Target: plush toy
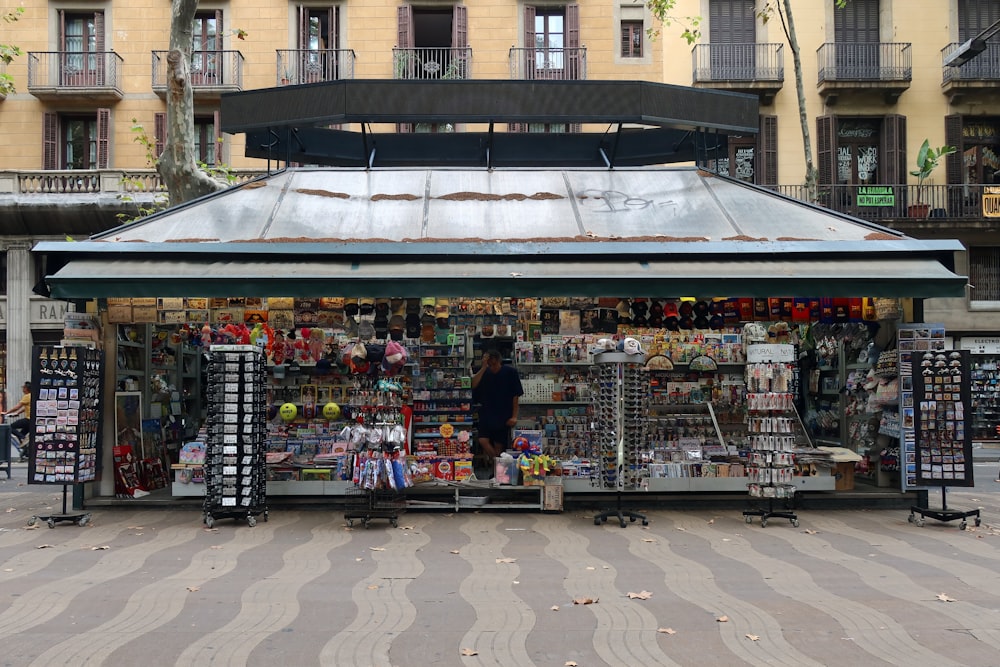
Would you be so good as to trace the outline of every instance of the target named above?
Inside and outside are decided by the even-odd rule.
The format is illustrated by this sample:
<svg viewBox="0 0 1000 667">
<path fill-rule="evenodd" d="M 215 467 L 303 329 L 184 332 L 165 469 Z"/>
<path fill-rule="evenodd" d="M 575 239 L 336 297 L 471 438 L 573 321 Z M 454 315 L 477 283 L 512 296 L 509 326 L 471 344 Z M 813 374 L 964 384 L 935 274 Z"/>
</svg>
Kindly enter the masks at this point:
<svg viewBox="0 0 1000 667">
<path fill-rule="evenodd" d="M 400 343 L 391 340 L 386 345 L 385 352 L 381 362 L 382 371 L 389 376 L 394 376 L 400 372 L 408 360 L 408 352 Z"/>
<path fill-rule="evenodd" d="M 249 343 L 256 346 L 264 333 L 264 324 L 259 322 L 254 325 L 253 329 L 249 333 Z"/>
<path fill-rule="evenodd" d="M 239 344 L 244 345 L 249 345 L 251 341 L 250 336 L 250 330 L 245 323 L 241 323 L 237 328 L 236 326 L 237 332 L 236 337 Z"/>
<path fill-rule="evenodd" d="M 200 337 L 202 345 L 205 347 L 209 347 L 212 343 L 213 339 L 213 331 L 210 325 L 206 322 L 201 329 Z"/>
<path fill-rule="evenodd" d="M 275 365 L 280 365 L 284 363 L 285 357 L 285 345 L 286 343 L 283 331 L 276 330 L 271 345 L 271 356 Z"/>
</svg>

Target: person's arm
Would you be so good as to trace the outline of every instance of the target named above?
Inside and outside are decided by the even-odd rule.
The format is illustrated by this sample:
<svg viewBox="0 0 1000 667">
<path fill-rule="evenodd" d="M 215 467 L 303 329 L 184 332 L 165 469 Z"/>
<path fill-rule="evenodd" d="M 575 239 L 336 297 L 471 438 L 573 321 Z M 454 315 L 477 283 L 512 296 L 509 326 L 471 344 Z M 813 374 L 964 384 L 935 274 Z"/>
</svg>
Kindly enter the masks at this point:
<svg viewBox="0 0 1000 667">
<path fill-rule="evenodd" d="M 3 413 L 7 416 L 12 416 L 20 414 L 24 412 L 25 407 L 23 403 L 19 403 L 16 407 L 5 413 Z"/>
<path fill-rule="evenodd" d="M 507 425 L 509 427 L 514 427 L 518 419 L 519 411 L 519 396 L 515 395 L 512 400 L 512 416 L 510 420 L 508 420 Z"/>
<path fill-rule="evenodd" d="M 471 385 L 472 389 L 477 389 L 485 373 L 487 366 L 484 360 L 478 371 L 472 376 L 471 381 Z"/>
</svg>

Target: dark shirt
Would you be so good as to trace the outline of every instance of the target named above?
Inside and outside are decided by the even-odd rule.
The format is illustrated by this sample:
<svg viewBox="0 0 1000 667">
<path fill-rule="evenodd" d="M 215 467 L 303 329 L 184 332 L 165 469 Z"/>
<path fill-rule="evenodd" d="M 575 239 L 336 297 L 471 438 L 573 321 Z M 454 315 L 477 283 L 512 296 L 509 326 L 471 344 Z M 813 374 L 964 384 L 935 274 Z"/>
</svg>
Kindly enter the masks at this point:
<svg viewBox="0 0 1000 667">
<path fill-rule="evenodd" d="M 495 374 L 489 370 L 485 371 L 474 393 L 474 397 L 481 405 L 478 412 L 480 427 L 488 429 L 506 428 L 506 423 L 513 415 L 513 398 L 524 394 L 518 373 L 514 367 L 504 365 Z"/>
</svg>

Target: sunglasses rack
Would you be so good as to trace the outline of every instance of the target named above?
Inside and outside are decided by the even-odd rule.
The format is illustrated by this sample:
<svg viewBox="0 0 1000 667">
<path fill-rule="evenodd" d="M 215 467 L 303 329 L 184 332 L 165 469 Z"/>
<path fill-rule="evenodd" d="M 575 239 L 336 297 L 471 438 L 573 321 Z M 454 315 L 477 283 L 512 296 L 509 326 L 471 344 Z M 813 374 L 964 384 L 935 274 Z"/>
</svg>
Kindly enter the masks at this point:
<svg viewBox="0 0 1000 667">
<path fill-rule="evenodd" d="M 648 520 L 643 514 L 622 510 L 622 491 L 642 489 L 648 480 L 648 471 L 644 461 L 644 453 L 648 448 L 649 379 L 643 354 L 631 355 L 620 352 L 606 352 L 595 355 L 596 377 L 592 391 L 594 399 L 593 449 L 591 459 L 600 462 L 593 469 L 591 483 L 603 489 L 615 489 L 617 493 L 617 506 L 594 516 L 595 525 L 600 525 L 615 516 L 623 529 L 626 525 L 626 517 L 630 521 L 641 520 L 643 525 L 648 525 Z"/>
<path fill-rule="evenodd" d="M 767 506 L 743 511 L 746 523 L 752 523 L 754 516 L 758 516 L 762 527 L 766 526 L 769 518 L 787 518 L 795 528 L 799 525 L 797 515 L 791 511 L 774 509 L 774 500 L 790 501 L 793 497 L 796 489 L 794 482 L 795 459 L 794 452 L 798 435 L 804 432 L 794 404 L 798 386 L 798 371 L 794 356 L 794 346 L 782 344 L 764 344 L 748 346 L 748 362 L 746 366 L 746 424 L 750 453 L 747 471 L 749 497 L 767 500 Z"/>
<path fill-rule="evenodd" d="M 208 434 L 205 463 L 205 480 L 206 492 L 203 507 L 203 522 L 210 529 L 218 518 L 245 519 L 250 527 L 256 525 L 258 514 L 267 520 L 265 459 L 266 419 L 266 365 L 262 349 L 251 345 L 212 345 L 209 355 L 207 399 L 208 403 L 207 430 Z"/>
</svg>

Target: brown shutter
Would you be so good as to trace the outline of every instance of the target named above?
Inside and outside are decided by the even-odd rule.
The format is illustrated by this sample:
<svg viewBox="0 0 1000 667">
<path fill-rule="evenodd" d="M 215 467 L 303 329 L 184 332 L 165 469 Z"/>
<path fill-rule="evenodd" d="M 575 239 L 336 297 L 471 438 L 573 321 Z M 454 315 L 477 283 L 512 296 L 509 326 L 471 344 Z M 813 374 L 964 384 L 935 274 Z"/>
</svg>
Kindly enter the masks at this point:
<svg viewBox="0 0 1000 667">
<path fill-rule="evenodd" d="M 104 13 L 99 11 L 95 13 L 94 18 L 95 40 L 95 48 L 97 53 L 100 54 L 104 52 L 106 43 L 105 38 L 105 32 Z"/>
<path fill-rule="evenodd" d="M 962 140 L 962 131 L 963 123 L 961 115 L 947 115 L 945 119 L 945 145 L 957 147 L 958 151 L 945 157 L 947 184 L 963 184 L 964 177 L 962 165 L 964 147 Z"/>
<path fill-rule="evenodd" d="M 110 82 L 115 83 L 113 70 L 109 71 L 108 67 L 114 67 L 109 62 L 105 54 L 106 46 L 105 35 L 104 12 L 96 12 L 94 16 L 95 44 L 96 56 L 95 55 L 96 69 L 94 76 L 96 85 L 101 86 L 105 85 Z"/>
<path fill-rule="evenodd" d="M 166 113 L 159 112 L 154 114 L 154 157 L 158 159 L 162 154 L 165 147 L 166 139 Z"/>
<path fill-rule="evenodd" d="M 452 32 L 451 46 L 457 48 L 464 48 L 468 46 L 468 28 L 467 7 L 460 5 L 455 5 L 453 9 Z"/>
<path fill-rule="evenodd" d="M 398 29 L 397 40 L 397 46 L 401 49 L 409 49 L 413 48 L 413 31 L 412 10 L 410 5 L 404 4 L 397 8 L 397 25 Z"/>
<path fill-rule="evenodd" d="M 527 123 L 508 123 L 508 132 L 519 133 L 524 133 L 528 132 L 529 126 Z"/>
<path fill-rule="evenodd" d="M 523 63 L 520 64 L 523 69 L 522 76 L 523 79 L 536 79 L 535 66 L 535 46 L 536 48 L 535 27 L 536 11 L 535 7 L 525 5 L 523 19 L 524 23 L 524 50 Z"/>
<path fill-rule="evenodd" d="M 837 173 L 835 136 L 835 116 L 822 116 L 816 118 L 817 128 L 817 147 L 818 159 L 817 163 L 818 181 L 819 185 L 831 185 L 835 183 Z"/>
<path fill-rule="evenodd" d="M 224 148 L 223 135 L 221 129 L 221 119 L 220 110 L 216 109 L 213 113 L 213 142 L 214 166 L 218 167 L 224 164 Z"/>
<path fill-rule="evenodd" d="M 65 14 L 65 10 L 58 10 L 59 26 L 59 52 L 66 52 L 66 35 Z"/>
<path fill-rule="evenodd" d="M 340 49 L 339 34 L 339 7 L 333 6 L 328 9 L 328 38 L 324 48 L 331 49 Z"/>
<path fill-rule="evenodd" d="M 880 182 L 893 185 L 905 184 L 907 172 L 906 165 L 906 117 L 899 115 L 887 115 L 884 120 L 883 143 L 882 152 L 884 156 L 881 167 Z"/>
<path fill-rule="evenodd" d="M 216 31 L 215 48 L 214 50 L 221 51 L 224 49 L 224 39 L 225 33 L 223 23 L 223 14 L 222 10 L 216 10 L 215 13 Z M 219 65 L 221 68 L 221 63 Z"/>
<path fill-rule="evenodd" d="M 46 170 L 54 170 L 59 169 L 59 118 L 57 113 L 51 112 L 45 112 L 43 115 L 43 163 L 42 168 Z"/>
<path fill-rule="evenodd" d="M 308 39 L 309 35 L 308 26 L 308 9 L 304 6 L 300 5 L 297 7 L 298 17 L 298 37 L 297 48 L 303 50 L 308 48 Z"/>
<path fill-rule="evenodd" d="M 774 115 L 761 115 L 760 120 L 760 130 L 756 154 L 758 163 L 755 168 L 756 176 L 756 184 L 761 185 L 777 185 L 778 181 L 777 148 L 777 141 L 778 135 L 777 131 L 778 117 Z"/>
<path fill-rule="evenodd" d="M 568 4 L 565 9 L 565 41 L 566 47 L 569 51 L 567 61 L 567 65 L 569 69 L 567 76 L 570 80 L 580 79 L 582 75 L 581 59 L 579 51 L 580 47 L 580 17 L 578 4 Z"/>
<path fill-rule="evenodd" d="M 97 111 L 97 169 L 108 169 L 110 165 L 110 109 L 106 108 L 99 108 Z"/>
</svg>

